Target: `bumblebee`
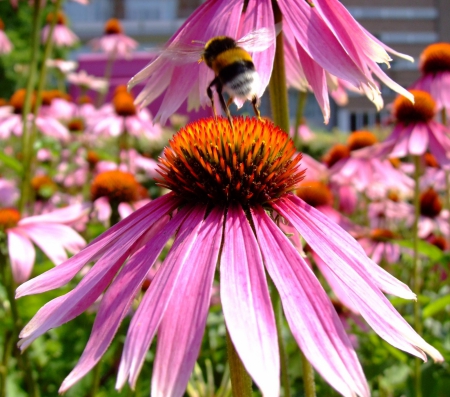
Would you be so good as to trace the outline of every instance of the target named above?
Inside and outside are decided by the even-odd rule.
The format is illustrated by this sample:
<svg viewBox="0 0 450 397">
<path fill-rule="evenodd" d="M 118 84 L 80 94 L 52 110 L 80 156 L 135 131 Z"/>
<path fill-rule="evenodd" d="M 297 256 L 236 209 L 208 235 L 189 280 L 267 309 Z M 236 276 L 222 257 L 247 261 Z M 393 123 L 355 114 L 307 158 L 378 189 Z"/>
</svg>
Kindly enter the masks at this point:
<svg viewBox="0 0 450 397">
<path fill-rule="evenodd" d="M 214 86 L 218 95 L 222 109 L 226 114 L 232 127 L 232 121 L 229 106 L 236 98 L 245 100 L 247 99 L 251 100 L 255 114 L 260 119 L 260 113 L 258 107 L 258 93 L 260 86 L 260 80 L 255 68 L 251 55 L 243 48 L 238 45 L 237 41 L 232 38 L 225 36 L 219 36 L 208 41 L 205 46 L 204 51 L 201 57 L 205 64 L 214 71 L 215 77 L 211 82 L 207 88 L 207 94 L 211 102 L 214 115 L 216 117 L 213 92 L 212 89 Z M 226 104 L 222 94 L 223 90 L 229 95 L 229 99 Z"/>
<path fill-rule="evenodd" d="M 254 30 L 238 40 L 225 36 L 216 36 L 205 42 L 194 40 L 191 45 L 181 44 L 171 44 L 162 52 L 162 56 L 170 59 L 177 64 L 184 64 L 197 61 L 199 63 L 204 62 L 216 75 L 207 88 L 207 94 L 212 106 L 214 117 L 216 117 L 216 110 L 214 102 L 213 87 L 217 93 L 221 105 L 232 127 L 232 118 L 228 106 L 235 100 L 243 101 L 251 100 L 256 116 L 261 117 L 258 108 L 258 98 L 261 94 L 260 78 L 256 70 L 250 53 L 262 52 L 274 44 L 277 35 L 281 30 L 281 24 L 277 24 L 273 27 L 267 27 Z M 229 94 L 229 101 L 225 102 L 223 92 Z"/>
</svg>

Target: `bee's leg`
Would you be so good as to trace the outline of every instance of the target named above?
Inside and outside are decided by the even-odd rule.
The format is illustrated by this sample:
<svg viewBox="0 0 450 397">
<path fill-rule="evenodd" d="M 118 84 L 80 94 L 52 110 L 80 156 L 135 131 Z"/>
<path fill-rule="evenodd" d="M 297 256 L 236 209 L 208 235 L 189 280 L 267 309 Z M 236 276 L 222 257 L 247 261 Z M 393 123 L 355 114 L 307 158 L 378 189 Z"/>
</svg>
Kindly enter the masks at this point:
<svg viewBox="0 0 450 397">
<path fill-rule="evenodd" d="M 233 127 L 233 125 L 231 113 L 230 114 L 229 108 L 223 97 L 222 90 L 223 87 L 219 80 L 219 82 L 216 85 L 217 92 L 219 97 L 220 103 L 223 110 L 225 112 L 229 122 L 229 123 L 232 129 Z"/>
<path fill-rule="evenodd" d="M 227 108 L 229 108 L 229 107 L 232 103 L 234 101 L 234 97 L 230 97 L 227 102 Z"/>
<path fill-rule="evenodd" d="M 209 85 L 207 88 L 207 94 L 211 102 L 211 105 L 213 113 L 214 119 L 217 120 L 216 110 L 214 100 L 213 93 L 211 87 L 216 86 L 216 91 L 217 89 L 218 91 L 217 86 L 219 82 L 218 78 L 216 77 Z"/>
<path fill-rule="evenodd" d="M 258 107 L 257 102 L 258 99 L 256 95 L 252 97 L 252 104 L 256 117 L 257 115 L 258 120 L 261 120 L 261 117 L 260 112 Z"/>
</svg>

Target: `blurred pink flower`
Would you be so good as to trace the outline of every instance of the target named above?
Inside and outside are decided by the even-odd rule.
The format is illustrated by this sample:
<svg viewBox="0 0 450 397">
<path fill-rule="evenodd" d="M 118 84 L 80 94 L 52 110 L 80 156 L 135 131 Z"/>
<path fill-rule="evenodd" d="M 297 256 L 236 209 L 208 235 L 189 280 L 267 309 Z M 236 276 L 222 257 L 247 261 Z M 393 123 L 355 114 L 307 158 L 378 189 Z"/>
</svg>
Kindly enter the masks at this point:
<svg viewBox="0 0 450 397">
<path fill-rule="evenodd" d="M 9 39 L 4 31 L 4 24 L 2 20 L 0 18 L 0 55 L 2 54 L 6 54 L 12 51 L 13 46 L 12 45 Z"/>
<path fill-rule="evenodd" d="M 47 214 L 21 218 L 19 212 L 13 209 L 0 209 L 1 228 L 6 232 L 8 240 L 8 251 L 11 263 L 14 280 L 18 283 L 22 283 L 30 277 L 35 259 L 35 250 L 32 243 L 33 242 L 42 250 L 56 266 L 68 259 L 66 250 L 73 254 L 77 252 L 87 244 L 84 239 L 70 227 L 65 224 L 76 222 L 75 221 L 85 215 L 86 207 L 81 205 L 75 205 L 70 207 L 59 209 Z"/>
<path fill-rule="evenodd" d="M 217 264 L 220 268 L 220 294 L 225 321 L 231 339 L 244 365 L 265 397 L 278 397 L 280 392 L 278 338 L 266 275 L 266 270 L 279 292 L 285 315 L 293 335 L 304 354 L 321 375 L 341 394 L 369 397 L 369 390 L 361 366 L 329 298 L 311 269 L 272 218 L 281 216 L 296 229 L 327 266 L 331 277 L 374 330 L 392 345 L 424 359 L 427 352 L 437 361 L 444 360 L 439 352 L 424 341 L 398 313 L 381 291 L 410 299 L 416 297 L 409 288 L 373 263 L 353 238 L 318 211 L 288 192 L 296 187 L 303 174 L 299 167 L 300 156 L 293 157 L 295 149 L 286 134 L 270 123 L 252 119 L 234 119 L 234 130 L 225 118 L 210 118 L 188 125 L 172 138 L 161 160 L 160 184 L 173 190 L 136 211 L 89 244 L 86 248 L 63 264 L 20 286 L 16 297 L 48 291 L 66 285 L 87 263 L 96 262 L 75 289 L 47 303 L 21 332 L 20 348 L 24 349 L 46 331 L 69 321 L 90 307 L 104 291 L 90 338 L 78 364 L 63 382 L 59 392 L 66 391 L 96 365 L 106 351 L 153 265 L 168 241 L 174 236 L 173 244 L 141 300 L 130 324 L 119 369 L 117 387 L 121 388 L 127 380 L 134 386 L 154 336 L 158 331 L 158 341 L 152 376 L 152 397 L 183 396 L 200 348 L 210 303 L 212 287 Z M 273 174 L 253 171 L 270 167 Z M 251 161 L 251 167 L 242 167 L 243 161 Z M 258 147 L 253 161 L 249 154 Z M 255 183 L 245 185 L 250 176 Z M 213 177 L 207 169 L 216 169 Z M 273 145 L 263 145 L 269 139 Z M 260 134 L 250 133 L 256 129 Z"/>
<path fill-rule="evenodd" d="M 48 68 L 54 68 L 58 69 L 61 73 L 66 74 L 72 72 L 76 70 L 78 64 L 74 61 L 70 61 L 62 59 L 46 59 L 46 64 Z"/>
<path fill-rule="evenodd" d="M 70 83 L 78 86 L 85 90 L 90 89 L 96 91 L 102 92 L 106 91 L 108 87 L 108 83 L 105 79 L 96 77 L 91 75 L 88 75 L 86 71 L 82 70 L 77 73 L 68 73 L 67 79 Z"/>
<path fill-rule="evenodd" d="M 5 179 L 0 177 L 0 207 L 12 207 L 15 205 L 16 201 L 19 197 L 19 190 L 14 182 L 15 181 Z"/>
<path fill-rule="evenodd" d="M 93 39 L 89 43 L 93 50 L 105 52 L 108 56 L 113 58 L 118 57 L 129 57 L 134 50 L 138 47 L 138 43 L 133 39 L 125 35 L 121 24 L 118 19 L 113 18 L 107 21 L 105 25 L 104 34 L 102 37 Z"/>
<path fill-rule="evenodd" d="M 56 47 L 72 47 L 77 44 L 79 40 L 78 36 L 69 29 L 66 25 L 66 17 L 62 12 L 58 12 L 57 17 L 57 22 L 54 28 L 52 40 Z M 47 23 L 42 30 L 41 37 L 41 42 L 46 43 L 51 29 L 50 24 L 54 17 L 53 13 L 47 14 Z"/>
<path fill-rule="evenodd" d="M 414 105 L 402 97 L 398 97 L 394 103 L 394 116 L 396 120 L 396 124 L 392 132 L 386 139 L 386 140 L 375 147 L 366 149 L 371 155 L 376 156 L 403 157 L 409 155 L 422 156 L 428 151 L 435 157 L 439 165 L 446 167 L 450 166 L 450 140 L 447 128 L 434 120 L 436 113 L 436 105 L 430 94 L 424 91 L 416 90 L 411 90 L 415 98 Z"/>
<path fill-rule="evenodd" d="M 420 67 L 422 75 L 412 86 L 412 88 L 429 92 L 436 102 L 437 110 L 447 109 L 445 110 L 450 113 L 450 43 L 434 43 L 425 48 L 420 57 Z"/>
<path fill-rule="evenodd" d="M 401 247 L 395 244 L 395 234 L 391 231 L 387 229 L 374 229 L 366 236 L 362 236 L 358 240 L 368 256 L 376 263 L 380 264 L 384 261 L 389 264 L 397 263 L 400 257 L 401 251 Z"/>
</svg>

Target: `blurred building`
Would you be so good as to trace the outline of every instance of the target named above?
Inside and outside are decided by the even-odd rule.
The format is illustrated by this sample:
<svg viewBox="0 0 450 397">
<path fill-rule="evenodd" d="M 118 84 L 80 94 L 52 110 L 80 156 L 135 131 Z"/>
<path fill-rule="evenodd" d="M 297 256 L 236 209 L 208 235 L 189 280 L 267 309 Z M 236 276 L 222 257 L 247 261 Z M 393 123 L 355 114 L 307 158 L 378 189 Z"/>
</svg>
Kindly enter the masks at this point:
<svg viewBox="0 0 450 397">
<path fill-rule="evenodd" d="M 418 76 L 417 60 L 424 47 L 431 43 L 439 41 L 450 41 L 450 28 L 447 20 L 450 15 L 450 0 L 341 0 L 356 19 L 369 31 L 386 44 L 396 50 L 413 56 L 416 60 L 414 64 L 398 58 L 394 59 L 387 74 L 404 87 L 408 87 Z M 140 49 L 145 50 L 151 47 L 165 42 L 178 28 L 187 16 L 201 4 L 203 0 L 92 0 L 90 5 L 83 6 L 75 2 L 67 2 L 65 6 L 75 32 L 84 42 L 102 34 L 104 22 L 111 17 L 121 18 L 126 34 L 136 39 L 141 45 Z M 383 115 L 377 113 L 372 103 L 364 97 L 350 94 L 348 105 L 342 108 L 333 107 L 329 128 L 336 126 L 345 131 L 355 130 L 379 122 Z M 311 95 L 305 115 L 318 126 L 323 125 L 323 118 Z M 386 104 L 390 103 L 396 96 L 388 87 L 382 86 L 383 96 Z M 292 100 L 292 113 L 294 113 L 296 93 L 289 93 Z M 89 51 L 86 47 L 82 47 L 81 52 Z"/>
</svg>

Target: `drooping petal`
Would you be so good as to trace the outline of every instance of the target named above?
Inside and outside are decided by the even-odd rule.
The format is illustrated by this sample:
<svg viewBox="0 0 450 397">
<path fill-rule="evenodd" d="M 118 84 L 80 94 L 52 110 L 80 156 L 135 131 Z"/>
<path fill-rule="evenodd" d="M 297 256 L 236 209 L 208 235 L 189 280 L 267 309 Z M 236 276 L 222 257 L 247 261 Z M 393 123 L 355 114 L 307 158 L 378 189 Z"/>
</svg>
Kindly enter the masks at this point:
<svg viewBox="0 0 450 397">
<path fill-rule="evenodd" d="M 326 221 L 322 214 L 299 199 L 291 197 L 286 200 L 279 200 L 279 204 L 275 205 L 276 210 L 293 224 L 311 247 L 321 258 L 330 271 L 327 276 L 334 278 L 333 283 L 339 283 L 342 290 L 352 302 L 373 329 L 384 339 L 396 347 L 426 360 L 425 352 L 429 354 L 436 362 L 443 359 L 439 352 L 421 338 L 400 315 L 381 292 L 377 284 L 379 279 L 375 278 L 371 267 L 366 266 L 372 262 L 365 254 L 360 246 L 358 250 L 347 244 L 353 239 L 338 226 Z M 402 283 L 398 282 L 399 288 L 394 289 L 401 292 Z"/>
<path fill-rule="evenodd" d="M 310 362 L 323 377 L 328 382 L 344 396 L 353 396 L 357 394 L 364 397 L 370 394 L 361 366 L 336 312 L 330 300 L 312 271 L 292 245 L 265 212 L 262 207 L 256 207 L 252 213 L 258 240 L 266 268 L 280 294 L 281 299 L 286 317 L 294 337 L 305 355 Z"/>
<path fill-rule="evenodd" d="M 79 315 L 95 302 L 95 301 L 108 286 L 116 275 L 130 253 L 130 250 L 120 248 L 111 250 L 104 255 L 89 271 L 75 288 L 66 294 L 52 300 L 42 307 L 30 321 L 21 332 L 19 336 L 21 339 L 18 344 L 22 350 L 28 346 L 39 336 L 51 329 L 59 326 L 71 320 Z M 157 221 L 152 228 L 146 229 L 134 243 L 132 247 L 136 251 L 142 247 L 157 231 L 166 218 L 162 218 Z"/>
<path fill-rule="evenodd" d="M 41 223 L 43 224 L 27 224 L 20 227 L 27 233 L 30 238 L 50 259 L 55 265 L 58 265 L 67 259 L 66 249 L 73 253 L 78 252 L 82 247 L 86 245 L 85 241 L 78 233 L 68 226 L 59 224 Z"/>
<path fill-rule="evenodd" d="M 40 215 L 33 216 L 24 218 L 19 221 L 19 225 L 24 225 L 32 223 L 41 223 L 45 222 L 48 223 L 69 224 L 79 220 L 82 216 L 86 215 L 89 210 L 90 205 L 86 203 L 76 204 L 66 207 L 54 210 L 54 211 Z"/>
<path fill-rule="evenodd" d="M 182 396 L 185 390 L 199 352 L 204 331 L 211 297 L 212 284 L 222 238 L 222 231 L 224 215 L 222 209 L 213 209 L 204 222 L 199 231 L 198 237 L 193 246 L 190 264 L 183 268 L 175 286 L 176 292 L 172 295 L 165 314 L 158 331 L 157 349 L 152 378 L 152 397 L 171 397 Z"/>
<path fill-rule="evenodd" d="M 409 287 L 391 275 L 367 257 L 362 248 L 356 241 L 356 240 L 337 225 L 329 221 L 326 216 L 297 197 L 293 195 L 289 195 L 284 199 L 278 202 L 283 204 L 283 208 L 279 207 L 278 203 L 274 203 L 273 207 L 295 227 L 301 234 L 314 251 L 324 259 L 324 253 L 329 254 L 332 259 L 331 261 L 338 263 L 348 268 L 350 263 L 360 274 L 372 279 L 379 288 L 387 293 L 392 294 L 407 299 L 414 299 L 415 297 Z M 337 250 L 333 250 L 329 248 L 329 244 L 323 244 L 325 241 L 333 243 L 333 246 L 341 247 Z M 311 216 L 314 216 L 314 221 L 311 220 Z M 346 258 L 348 263 L 342 259 Z"/>
<path fill-rule="evenodd" d="M 35 260 L 35 250 L 30 240 L 18 230 L 12 228 L 7 231 L 8 239 L 8 250 L 11 263 L 12 273 L 15 283 L 23 283 L 30 277 Z"/>
<path fill-rule="evenodd" d="M 110 344 L 120 324 L 127 313 L 147 274 L 169 239 L 175 232 L 188 214 L 187 210 L 180 210 L 171 221 L 163 220 L 163 225 L 153 228 L 156 233 L 139 251 L 135 253 L 125 265 L 106 292 L 102 299 L 93 327 L 90 338 L 78 363 L 62 384 L 59 391 L 61 393 L 67 390 L 93 368 L 103 355 Z"/>
<path fill-rule="evenodd" d="M 273 12 L 272 8 L 271 1 L 267 0 L 249 1 L 246 11 L 242 15 L 240 22 L 240 27 L 237 35 L 239 38 L 252 31 L 262 28 L 272 28 L 274 36 L 275 37 L 275 32 Z M 269 48 L 263 51 L 255 52 L 251 52 L 252 59 L 256 70 L 260 77 L 260 88 L 258 94 L 259 98 L 262 96 L 269 82 L 272 72 L 275 53 L 275 41 Z"/>
<path fill-rule="evenodd" d="M 16 292 L 16 298 L 27 295 L 39 293 L 58 288 L 66 284 L 88 263 L 96 260 L 100 258 L 109 250 L 119 246 L 120 252 L 127 251 L 130 253 L 134 242 L 155 222 L 161 217 L 175 209 L 179 201 L 173 195 L 169 194 L 155 200 L 138 210 L 122 221 L 113 226 L 100 236 L 95 239 L 86 247 L 82 251 L 70 258 L 65 262 L 58 266 L 19 286 Z"/>
<path fill-rule="evenodd" d="M 413 155 L 423 155 L 426 151 L 428 147 L 428 141 L 429 143 L 427 126 L 422 123 L 418 123 L 412 131 L 409 140 L 408 152 Z"/>
<path fill-rule="evenodd" d="M 173 292 L 178 278 L 183 267 L 190 261 L 198 234 L 203 222 L 205 208 L 198 206 L 193 208 L 191 213 L 181 227 L 170 251 L 157 273 L 141 302 L 130 324 L 120 364 L 116 387 L 120 389 L 129 377 L 129 384 L 134 388 L 135 384 L 149 347 L 164 314 Z"/>
<path fill-rule="evenodd" d="M 279 360 L 276 325 L 261 256 L 256 239 L 242 208 L 235 206 L 229 206 L 225 229 L 223 251 L 220 262 L 220 276 L 221 299 L 225 321 L 231 339 L 246 369 L 260 389 L 263 395 L 277 397 L 279 393 Z"/>
</svg>

